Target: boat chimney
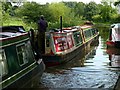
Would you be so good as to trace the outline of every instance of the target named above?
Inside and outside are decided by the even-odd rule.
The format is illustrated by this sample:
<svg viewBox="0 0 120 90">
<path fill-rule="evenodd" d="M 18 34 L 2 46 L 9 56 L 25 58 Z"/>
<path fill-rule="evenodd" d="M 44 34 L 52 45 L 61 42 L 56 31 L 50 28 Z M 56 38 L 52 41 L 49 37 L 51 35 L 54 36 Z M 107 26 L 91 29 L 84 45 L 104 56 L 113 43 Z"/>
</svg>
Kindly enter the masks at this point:
<svg viewBox="0 0 120 90">
<path fill-rule="evenodd" d="M 60 30 L 62 33 L 62 16 L 60 16 Z"/>
</svg>

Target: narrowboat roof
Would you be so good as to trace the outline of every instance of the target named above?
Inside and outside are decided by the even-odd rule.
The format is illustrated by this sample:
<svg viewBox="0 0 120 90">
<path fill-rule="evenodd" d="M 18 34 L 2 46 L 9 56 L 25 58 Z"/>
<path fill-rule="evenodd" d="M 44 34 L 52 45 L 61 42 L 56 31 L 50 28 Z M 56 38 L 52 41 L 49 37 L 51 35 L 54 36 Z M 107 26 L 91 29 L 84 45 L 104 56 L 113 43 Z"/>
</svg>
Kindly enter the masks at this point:
<svg viewBox="0 0 120 90">
<path fill-rule="evenodd" d="M 63 28 L 61 33 L 60 29 L 54 29 L 49 32 L 53 33 L 57 33 L 55 34 L 59 33 L 64 34 L 65 33 L 72 32 L 80 30 L 80 26 L 73 26 L 75 27 L 71 27 Z"/>
<path fill-rule="evenodd" d="M 120 28 L 120 23 L 116 23 L 118 24 L 113 24 L 112 23 L 111 28 Z"/>
<path fill-rule="evenodd" d="M 71 27 L 65 28 L 62 30 L 65 32 L 72 32 L 76 31 L 80 29 L 80 26 L 75 26 Z"/>
<path fill-rule="evenodd" d="M 3 39 L 11 38 L 14 37 L 18 36 L 23 35 L 23 33 L 17 32 L 18 33 L 6 32 L 0 32 L 0 40 Z"/>
<path fill-rule="evenodd" d="M 14 32 L 12 33 L 17 32 L 24 33 L 25 32 L 25 28 L 24 30 L 23 26 L 0 26 L 0 32 Z"/>
<path fill-rule="evenodd" d="M 85 29 L 93 27 L 93 25 L 84 25 L 80 27 L 82 28 L 80 29 Z"/>
<path fill-rule="evenodd" d="M 11 45 L 17 43 L 23 42 L 24 41 L 29 40 L 28 33 L 14 33 L 7 32 L 3 33 L 0 33 L 0 41 L 1 45 L 0 43 L 0 48 L 5 46 L 8 45 L 6 46 Z M 8 34 L 9 34 L 9 35 L 8 36 Z"/>
<path fill-rule="evenodd" d="M 2 42 L 2 46 L 5 45 L 12 43 L 17 42 L 21 40 L 28 39 L 28 33 L 26 32 L 25 31 L 23 27 L 21 26 L 6 26 L 4 27 L 0 27 L 0 42 Z M 1 46 L 1 45 L 0 44 L 0 46 Z"/>
<path fill-rule="evenodd" d="M 2 39 L 14 37 L 22 35 L 24 32 L 25 34 L 25 28 L 24 30 L 23 26 L 0 26 L 0 41 Z"/>
<path fill-rule="evenodd" d="M 67 29 L 63 31 L 66 32 L 73 32 L 79 30 L 77 29 L 73 29 L 69 30 Z"/>
</svg>

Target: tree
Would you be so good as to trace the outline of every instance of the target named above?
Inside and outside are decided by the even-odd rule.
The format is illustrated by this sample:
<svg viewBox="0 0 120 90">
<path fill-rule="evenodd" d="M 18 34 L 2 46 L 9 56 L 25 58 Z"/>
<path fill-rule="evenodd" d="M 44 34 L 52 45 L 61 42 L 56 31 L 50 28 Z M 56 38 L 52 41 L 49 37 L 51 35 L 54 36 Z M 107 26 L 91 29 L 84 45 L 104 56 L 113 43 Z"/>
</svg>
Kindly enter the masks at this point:
<svg viewBox="0 0 120 90">
<path fill-rule="evenodd" d="M 70 7 L 69 9 L 66 5 L 65 7 L 65 4 L 61 2 L 62 3 L 54 3 L 50 4 L 48 8 L 52 17 L 52 22 L 56 22 L 57 20 L 57 23 L 61 15 L 62 16 L 63 16 L 64 19 L 68 17 L 69 14 L 70 16 Z"/>
<path fill-rule="evenodd" d="M 120 1 L 118 1 L 113 4 L 116 6 L 120 4 Z"/>
<path fill-rule="evenodd" d="M 109 3 L 105 1 L 106 2 L 102 2 L 102 7 L 99 9 L 101 9 L 101 13 L 100 14 L 103 20 L 103 22 L 105 22 L 110 21 L 110 17 L 113 12 L 114 15 L 115 11 L 111 6 L 111 4 L 109 4 Z"/>
<path fill-rule="evenodd" d="M 40 5 L 35 2 L 27 2 L 25 3 L 16 10 L 17 16 L 20 17 L 21 17 L 26 21 L 30 23 L 33 22 L 37 22 L 37 21 L 42 13 L 43 11 L 43 7 L 45 6 Z"/>
<path fill-rule="evenodd" d="M 87 20 L 92 20 L 92 18 L 93 16 L 98 14 L 99 12 L 97 11 L 99 11 L 96 3 L 94 2 L 90 2 L 88 5 L 87 3 L 85 7 L 85 11 L 84 15 Z"/>
<path fill-rule="evenodd" d="M 80 2 L 76 4 L 74 8 L 75 17 L 76 16 L 78 16 L 80 19 L 80 16 L 83 16 L 85 11 L 84 12 L 85 8 L 85 4 L 82 2 Z"/>
<path fill-rule="evenodd" d="M 10 2 L 1 2 L 2 5 L 1 10 L 2 8 L 1 13 L 2 14 L 1 18 L 2 22 L 1 20 L 2 24 L 2 26 L 4 22 L 9 23 L 9 21 L 12 14 L 13 16 L 12 5 Z"/>
<path fill-rule="evenodd" d="M 76 6 L 77 2 L 63 2 L 65 5 L 66 6 L 70 8 L 74 8 Z"/>
<path fill-rule="evenodd" d="M 2 6 L 3 14 L 5 13 L 9 13 L 11 16 L 12 10 L 12 4 L 9 2 L 2 2 Z"/>
<path fill-rule="evenodd" d="M 0 3 L 0 26 L 2 26 L 2 3 Z"/>
</svg>

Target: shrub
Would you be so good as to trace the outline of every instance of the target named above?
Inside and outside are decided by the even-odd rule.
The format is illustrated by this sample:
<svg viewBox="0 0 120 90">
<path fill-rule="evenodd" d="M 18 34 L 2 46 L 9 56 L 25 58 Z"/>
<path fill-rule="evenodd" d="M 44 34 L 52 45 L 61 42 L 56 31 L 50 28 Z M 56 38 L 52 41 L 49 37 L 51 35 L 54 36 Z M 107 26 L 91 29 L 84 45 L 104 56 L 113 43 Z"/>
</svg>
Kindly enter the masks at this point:
<svg viewBox="0 0 120 90">
<path fill-rule="evenodd" d="M 95 15 L 92 17 L 94 22 L 102 22 L 102 18 L 101 15 Z"/>
</svg>

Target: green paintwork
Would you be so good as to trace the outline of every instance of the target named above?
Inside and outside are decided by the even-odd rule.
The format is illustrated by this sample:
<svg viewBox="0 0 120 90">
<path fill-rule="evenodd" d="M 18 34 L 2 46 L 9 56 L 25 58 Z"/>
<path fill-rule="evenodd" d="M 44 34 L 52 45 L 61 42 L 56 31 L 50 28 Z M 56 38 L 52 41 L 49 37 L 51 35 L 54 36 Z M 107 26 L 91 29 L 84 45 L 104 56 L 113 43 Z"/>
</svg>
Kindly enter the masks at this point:
<svg viewBox="0 0 120 90">
<path fill-rule="evenodd" d="M 17 73 L 13 75 L 7 79 L 3 81 L 2 80 L 2 84 L 1 82 L 0 85 L 1 83 L 3 88 L 14 82 L 24 75 L 31 71 L 38 66 L 36 65 L 38 64 L 34 63 L 28 66 L 28 67 L 23 70 L 22 70 Z"/>
<path fill-rule="evenodd" d="M 7 59 L 7 63 L 8 73 L 4 76 L 2 78 L 2 82 L 0 82 L 0 85 L 2 85 L 2 88 L 9 86 L 10 84 L 15 82 L 16 81 L 21 77 L 25 75 L 29 72 L 33 70 L 33 69 L 37 67 L 37 65 L 34 59 L 34 56 L 32 50 L 31 45 L 29 41 L 29 38 L 27 34 L 24 35 L 16 37 L 12 37 L 12 39 L 7 39 L 2 41 L 2 48 L 1 47 L 0 49 L 2 49 L 5 51 L 6 59 Z M 22 66 L 19 65 L 17 52 L 16 45 L 21 44 L 21 43 L 25 43 L 29 48 L 27 49 L 29 54 L 27 57 L 28 61 L 29 62 L 24 65 Z"/>
</svg>

